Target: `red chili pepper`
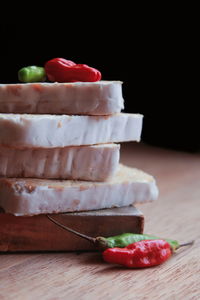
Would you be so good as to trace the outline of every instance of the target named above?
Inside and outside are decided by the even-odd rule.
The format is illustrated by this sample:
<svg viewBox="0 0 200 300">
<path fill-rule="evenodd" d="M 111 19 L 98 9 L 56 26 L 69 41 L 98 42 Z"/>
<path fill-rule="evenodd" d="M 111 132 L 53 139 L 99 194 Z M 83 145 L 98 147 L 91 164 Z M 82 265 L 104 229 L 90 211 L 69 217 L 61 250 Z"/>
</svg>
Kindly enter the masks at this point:
<svg viewBox="0 0 200 300">
<path fill-rule="evenodd" d="M 49 80 L 55 82 L 53 81 L 62 82 L 74 82 L 78 81 L 87 82 L 92 82 L 99 81 L 101 78 L 101 73 L 96 69 L 84 64 L 76 64 L 72 61 L 61 58 L 55 58 L 53 59 L 48 61 L 45 65 L 45 71 Z"/>
<path fill-rule="evenodd" d="M 171 248 L 169 243 L 163 240 L 146 240 L 133 243 L 124 248 L 110 248 L 106 249 L 103 253 L 103 257 L 105 261 L 110 263 L 123 265 L 129 268 L 138 268 L 149 267 L 153 266 L 158 265 L 164 262 L 171 256 L 172 252 Z"/>
</svg>

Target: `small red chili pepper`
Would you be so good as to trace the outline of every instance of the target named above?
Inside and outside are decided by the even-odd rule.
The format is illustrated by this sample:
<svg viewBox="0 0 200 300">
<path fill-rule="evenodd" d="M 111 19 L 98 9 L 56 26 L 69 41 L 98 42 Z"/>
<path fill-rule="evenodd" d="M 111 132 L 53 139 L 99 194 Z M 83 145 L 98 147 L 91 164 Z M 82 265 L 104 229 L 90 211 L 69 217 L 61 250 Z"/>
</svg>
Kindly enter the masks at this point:
<svg viewBox="0 0 200 300">
<path fill-rule="evenodd" d="M 71 228 L 64 225 L 60 223 L 49 215 L 47 215 L 48 219 L 60 227 L 76 235 L 89 241 L 98 247 L 102 251 L 103 249 L 103 257 L 106 262 L 115 264 L 119 264 L 125 266 L 129 268 L 140 268 L 149 267 L 153 266 L 158 265 L 166 261 L 172 254 L 174 252 L 181 247 L 191 245 L 195 242 L 193 241 L 182 244 L 175 240 L 165 240 L 148 235 L 143 234 L 139 234 L 127 233 L 120 235 L 112 237 L 104 238 L 106 237 L 98 237 L 94 238 L 86 235 L 82 233 L 76 231 Z M 137 240 L 129 244 L 126 243 L 131 240 Z M 117 247 L 113 245 L 121 245 L 121 246 Z M 123 244 L 127 245 L 126 247 L 122 246 Z"/>
<path fill-rule="evenodd" d="M 78 81 L 87 82 L 92 82 L 99 81 L 101 78 L 101 73 L 96 69 L 84 64 L 76 64 L 72 61 L 61 58 L 54 58 L 54 59 L 47 61 L 45 65 L 45 71 L 49 80 L 55 82 L 53 81 L 62 82 L 74 82 Z"/>
<path fill-rule="evenodd" d="M 114 264 L 119 264 L 125 266 L 129 268 L 139 268 L 150 267 L 158 265 L 164 262 L 172 255 L 173 251 L 169 243 L 164 240 L 146 240 L 133 243 L 124 248 L 110 248 L 106 249 L 103 253 L 103 257 L 106 262 Z M 192 243 L 187 243 L 179 246 L 186 246 Z"/>
</svg>

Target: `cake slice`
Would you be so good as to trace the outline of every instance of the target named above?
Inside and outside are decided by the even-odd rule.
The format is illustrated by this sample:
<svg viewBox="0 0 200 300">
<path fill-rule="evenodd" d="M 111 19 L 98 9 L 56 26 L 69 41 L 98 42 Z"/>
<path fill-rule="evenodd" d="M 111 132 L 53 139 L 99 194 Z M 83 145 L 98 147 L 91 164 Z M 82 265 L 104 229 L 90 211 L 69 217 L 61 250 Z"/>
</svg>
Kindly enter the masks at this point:
<svg viewBox="0 0 200 300">
<path fill-rule="evenodd" d="M 115 175 L 118 167 L 120 145 L 114 144 L 100 144 L 102 145 L 69 147 L 59 148 L 36 148 L 18 149 L 6 147 L 0 147 L 0 177 L 4 176 L 7 177 L 22 177 L 43 178 L 47 179 L 51 178 L 58 179 L 73 179 L 80 180 L 103 181 Z"/>
<path fill-rule="evenodd" d="M 103 143 L 107 143 L 129 141 L 139 141 L 140 139 L 142 127 L 142 119 L 144 117 L 140 114 L 132 114 L 120 113 L 108 116 L 80 116 L 58 115 L 42 115 L 20 114 L 0 114 L 0 145 L 17 148 L 34 147 L 42 147 L 46 148 L 71 146 L 88 145 Z"/>
<path fill-rule="evenodd" d="M 19 113 L 42 114 L 74 114 L 97 115 L 107 115 L 120 112 L 124 107 L 124 101 L 122 95 L 122 82 L 118 81 L 98 81 L 96 82 L 85 82 L 63 83 L 37 83 L 15 84 L 0 84 L 0 112 L 5 113 Z"/>
<path fill-rule="evenodd" d="M 106 208 L 127 206 L 134 203 L 155 200 L 158 195 L 158 190 L 155 181 L 153 177 L 139 170 L 120 165 L 120 167 L 116 175 L 112 178 L 105 182 L 98 182 L 76 181 L 67 180 L 63 181 L 57 180 L 33 179 L 26 179 L 0 178 L 0 207 L 2 207 L 6 213 L 10 213 L 17 216 L 26 215 L 32 215 L 48 213 L 71 212 L 75 211 L 94 210 Z"/>
</svg>

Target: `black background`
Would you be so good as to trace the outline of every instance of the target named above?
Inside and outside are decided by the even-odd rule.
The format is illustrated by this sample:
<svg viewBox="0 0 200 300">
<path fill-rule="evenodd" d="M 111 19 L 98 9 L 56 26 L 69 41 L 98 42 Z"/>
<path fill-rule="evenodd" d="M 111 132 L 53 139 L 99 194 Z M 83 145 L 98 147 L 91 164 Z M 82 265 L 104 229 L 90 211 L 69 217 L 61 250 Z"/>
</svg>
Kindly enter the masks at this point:
<svg viewBox="0 0 200 300">
<path fill-rule="evenodd" d="M 144 17 L 140 16 L 135 19 L 135 15 L 125 23 L 117 17 L 115 20 L 107 18 L 106 23 L 102 15 L 101 22 L 94 17 L 86 24 L 84 15 L 78 24 L 68 23 L 58 23 L 53 20 L 50 26 L 41 27 L 36 24 L 32 26 L 11 22 L 1 24 L 0 32 L 1 36 L 0 54 L 1 60 L 0 83 L 18 82 L 17 72 L 21 67 L 29 65 L 43 65 L 46 61 L 55 57 L 62 57 L 78 63 L 84 63 L 99 69 L 104 80 L 123 80 L 123 94 L 125 101 L 125 112 L 144 114 L 143 141 L 151 144 L 188 151 L 197 151 L 200 145 L 199 126 L 199 110 L 198 105 L 199 97 L 197 93 L 197 60 L 196 55 L 198 39 L 195 34 L 195 24 L 188 21 L 186 16 L 177 20 L 177 16 L 167 15 Z"/>
</svg>

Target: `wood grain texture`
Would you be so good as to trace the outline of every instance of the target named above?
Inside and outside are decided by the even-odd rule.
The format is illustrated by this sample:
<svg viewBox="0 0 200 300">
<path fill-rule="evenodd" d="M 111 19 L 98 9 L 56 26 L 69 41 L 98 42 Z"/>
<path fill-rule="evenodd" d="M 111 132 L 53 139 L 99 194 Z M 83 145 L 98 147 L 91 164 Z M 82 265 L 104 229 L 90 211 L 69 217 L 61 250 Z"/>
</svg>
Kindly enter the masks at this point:
<svg viewBox="0 0 200 300">
<path fill-rule="evenodd" d="M 0 255 L 0 299 L 30 300 L 41 299 L 45 300 L 76 299 L 86 300 L 91 299 L 127 299 L 134 300 L 163 299 L 175 300 L 179 299 L 194 300 L 200 300 L 199 276 L 200 272 L 200 215 L 199 211 L 200 199 L 200 154 L 190 154 L 156 148 L 139 144 L 122 145 L 122 162 L 131 166 L 142 168 L 156 177 L 161 192 L 157 202 L 138 206 L 145 215 L 145 232 L 174 238 L 182 242 L 195 239 L 195 244 L 191 247 L 183 248 L 163 265 L 153 268 L 141 270 L 129 270 L 116 266 L 103 263 L 101 257 L 98 253 L 85 253 L 78 255 L 74 253 L 15 254 Z"/>
<path fill-rule="evenodd" d="M 64 230 L 53 223 L 44 215 L 29 216 L 25 217 L 23 216 L 17 217 L 10 214 L 0 213 L 0 252 L 35 251 L 71 251 L 94 250 L 95 248 L 93 244 L 84 239 L 82 239 L 69 232 Z M 62 224 L 82 233 L 86 234 L 92 237 L 103 236 L 112 236 L 126 232 L 142 233 L 144 225 L 144 217 L 140 211 L 134 207 L 125 207 L 121 208 L 104 209 L 95 211 L 57 214 L 52 214 L 51 216 Z"/>
</svg>

